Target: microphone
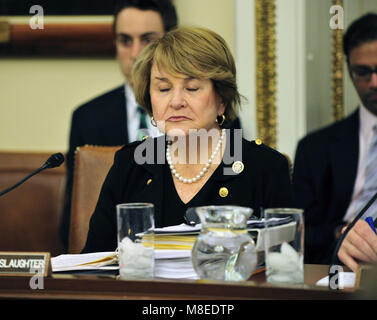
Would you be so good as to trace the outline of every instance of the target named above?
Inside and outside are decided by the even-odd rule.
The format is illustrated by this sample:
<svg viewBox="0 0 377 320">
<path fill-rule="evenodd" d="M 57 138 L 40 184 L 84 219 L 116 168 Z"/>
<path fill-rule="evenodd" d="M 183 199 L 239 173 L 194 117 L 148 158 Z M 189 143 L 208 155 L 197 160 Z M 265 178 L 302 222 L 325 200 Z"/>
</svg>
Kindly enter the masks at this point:
<svg viewBox="0 0 377 320">
<path fill-rule="evenodd" d="M 339 264 L 340 262 L 337 255 L 341 245 L 344 239 L 356 223 L 363 215 L 369 208 L 374 202 L 377 198 L 377 191 L 373 196 L 368 202 L 360 211 L 358 214 L 346 228 L 339 238 L 332 256 L 331 262 L 328 273 L 329 283 L 329 289 L 332 290 L 338 290 L 339 286 L 337 282 L 334 283 L 334 284 L 330 281 L 333 277 L 337 275 L 339 271 Z"/>
<path fill-rule="evenodd" d="M 49 157 L 45 163 L 41 168 L 45 169 L 49 168 L 53 168 L 58 167 L 64 162 L 64 157 L 62 153 L 55 153 Z"/>
<path fill-rule="evenodd" d="M 43 165 L 38 169 L 27 176 L 17 183 L 11 187 L 1 192 L 0 191 L 0 196 L 4 195 L 23 183 L 36 174 L 46 169 L 50 168 L 54 168 L 60 166 L 64 161 L 64 157 L 62 153 L 56 153 L 52 155 L 51 155 Z"/>
</svg>

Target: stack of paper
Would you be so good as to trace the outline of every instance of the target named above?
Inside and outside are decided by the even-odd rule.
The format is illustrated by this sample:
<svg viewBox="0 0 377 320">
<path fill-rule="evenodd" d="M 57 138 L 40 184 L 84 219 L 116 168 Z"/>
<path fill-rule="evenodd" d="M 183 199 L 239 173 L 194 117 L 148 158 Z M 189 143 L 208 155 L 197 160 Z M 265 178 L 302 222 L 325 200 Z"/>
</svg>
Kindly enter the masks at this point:
<svg viewBox="0 0 377 320">
<path fill-rule="evenodd" d="M 199 279 L 199 278 L 193 268 L 191 260 L 191 250 L 184 250 L 180 249 L 176 250 L 157 249 L 155 252 L 155 277 L 159 278 L 180 279 Z"/>
<path fill-rule="evenodd" d="M 181 224 L 181 225 L 165 227 L 166 228 L 155 228 L 154 233 L 154 239 L 155 249 L 168 250 L 174 250 L 172 251 L 181 250 L 191 250 L 201 229 L 201 225 L 191 226 L 185 224 Z"/>
<path fill-rule="evenodd" d="M 67 254 L 58 256 L 51 259 L 52 268 L 53 272 L 74 271 L 97 270 L 118 270 L 119 268 L 117 254 L 116 252 L 95 252 L 97 253 L 79 254 Z M 191 250 L 177 250 L 155 249 L 155 277 L 158 278 L 181 279 L 198 279 L 191 262 Z"/>
<path fill-rule="evenodd" d="M 52 271 L 55 272 L 71 271 L 90 270 L 115 270 L 119 269 L 117 255 L 115 252 L 95 252 L 97 253 L 79 254 L 65 254 L 54 257 L 51 258 Z"/>
<path fill-rule="evenodd" d="M 154 231 L 154 240 L 156 249 L 191 250 L 195 242 L 197 236 L 201 230 L 201 224 L 199 224 L 192 226 L 185 224 L 178 225 L 161 228 L 156 228 Z M 291 221 L 291 217 L 285 218 L 273 218 L 269 220 L 269 224 L 280 236 L 276 238 L 281 242 L 291 240 L 292 231 L 294 232 L 295 223 Z M 247 221 L 247 230 L 255 242 L 257 252 L 264 252 L 264 244 L 263 239 L 264 237 L 265 219 L 255 220 L 256 219 Z"/>
</svg>

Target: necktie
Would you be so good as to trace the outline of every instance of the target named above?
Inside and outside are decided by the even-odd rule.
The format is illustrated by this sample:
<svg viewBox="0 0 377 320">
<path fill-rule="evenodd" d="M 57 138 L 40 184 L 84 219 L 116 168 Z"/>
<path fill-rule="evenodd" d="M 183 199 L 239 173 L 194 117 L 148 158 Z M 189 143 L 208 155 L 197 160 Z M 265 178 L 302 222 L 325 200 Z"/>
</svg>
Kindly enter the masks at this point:
<svg viewBox="0 0 377 320">
<path fill-rule="evenodd" d="M 148 135 L 147 134 L 147 128 L 146 113 L 144 109 L 142 107 L 138 106 L 137 109 L 139 116 L 140 119 L 138 131 L 138 140 L 142 140 L 144 136 Z"/>
<path fill-rule="evenodd" d="M 374 133 L 368 152 L 366 161 L 365 174 L 365 181 L 363 189 L 362 194 L 359 199 L 356 200 L 355 208 L 357 209 L 356 213 L 358 214 L 360 211 L 367 203 L 372 197 L 377 190 L 377 124 L 373 128 Z M 363 220 L 368 216 L 377 217 L 377 204 L 375 201 L 368 210 L 364 213 Z"/>
</svg>

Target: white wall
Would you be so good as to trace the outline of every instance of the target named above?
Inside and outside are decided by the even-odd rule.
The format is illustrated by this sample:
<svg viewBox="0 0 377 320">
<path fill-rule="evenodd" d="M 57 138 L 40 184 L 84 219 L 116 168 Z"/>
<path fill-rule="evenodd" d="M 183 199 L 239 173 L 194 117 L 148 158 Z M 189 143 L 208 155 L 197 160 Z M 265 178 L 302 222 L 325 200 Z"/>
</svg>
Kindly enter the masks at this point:
<svg viewBox="0 0 377 320">
<path fill-rule="evenodd" d="M 123 83 L 117 62 L 113 59 L 1 59 L 0 64 L 0 150 L 27 151 L 65 151 L 68 144 L 68 135 L 72 110 L 80 104 L 100 93 Z"/>
<path fill-rule="evenodd" d="M 234 53 L 234 9 L 233 2 L 239 0 L 174 0 L 175 5 L 179 16 L 179 25 L 184 26 L 190 25 L 206 27 L 220 34 L 226 41 L 233 53 Z"/>
<path fill-rule="evenodd" d="M 306 116 L 306 106 L 305 101 L 306 97 L 305 78 L 305 16 L 305 2 L 301 0 L 276 0 L 276 28 L 277 72 L 277 94 L 276 98 L 278 123 L 277 130 L 277 149 L 282 152 L 286 153 L 293 160 L 298 138 L 302 136 L 306 130 L 305 118 Z"/>
<path fill-rule="evenodd" d="M 120 72 L 117 61 L 113 58 L 102 59 L 68 58 L 8 58 L 0 57 L 0 151 L 66 151 L 68 145 L 70 121 L 71 115 L 74 108 L 97 95 L 123 83 L 123 77 Z M 45 23 L 66 22 L 84 23 L 89 22 L 108 22 L 113 19 L 109 17 L 45 17 Z M 28 23 L 30 17 L 0 17 L 0 20 L 5 20 L 14 23 Z"/>
<path fill-rule="evenodd" d="M 0 151 L 65 151 L 68 147 L 68 139 L 71 113 L 78 105 L 122 83 L 123 79 L 115 59 L 83 59 L 69 58 L 65 59 L 23 58 L 6 58 L 0 57 Z M 234 12 L 233 0 L 175 0 L 179 19 L 181 25 L 198 25 L 210 28 L 222 35 L 234 53 Z M 45 23 L 52 22 L 85 22 L 94 21 L 102 22 L 111 21 L 113 17 L 45 17 Z M 11 23 L 28 23 L 29 17 L 11 18 Z M 9 17 L 0 17 L 0 20 L 8 20 Z"/>
</svg>

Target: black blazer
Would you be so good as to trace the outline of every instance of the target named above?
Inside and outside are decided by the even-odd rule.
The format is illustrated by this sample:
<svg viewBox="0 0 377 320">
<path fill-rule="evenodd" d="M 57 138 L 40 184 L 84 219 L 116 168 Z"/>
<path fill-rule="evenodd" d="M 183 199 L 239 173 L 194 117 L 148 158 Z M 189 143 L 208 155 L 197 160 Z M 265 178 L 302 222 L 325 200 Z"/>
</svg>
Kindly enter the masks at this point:
<svg viewBox="0 0 377 320">
<path fill-rule="evenodd" d="M 110 251 L 116 249 L 117 245 L 116 212 L 115 206 L 120 203 L 133 202 L 146 202 L 153 203 L 155 207 L 155 227 L 163 227 L 161 207 L 164 196 L 164 175 L 163 164 L 136 164 L 134 157 L 134 152 L 142 142 L 136 142 L 126 146 L 116 153 L 114 163 L 104 182 L 96 208 L 91 218 L 87 241 L 83 252 Z M 227 165 L 222 162 L 210 178 L 214 183 L 215 187 L 212 196 L 202 205 L 238 205 L 254 208 L 254 214 L 258 216 L 260 208 L 277 207 L 293 207 L 293 196 L 287 159 L 276 151 L 264 145 L 259 145 L 242 139 L 242 158 L 236 157 L 235 161 L 242 160 L 245 169 L 240 173 L 233 175 L 223 175 L 223 169 L 227 168 L 231 170 L 232 164 Z M 148 139 L 142 143 L 151 143 L 159 146 L 164 145 L 165 136 L 154 139 Z M 220 197 L 218 190 L 222 187 L 226 187 L 229 192 L 227 197 Z M 165 148 L 161 147 L 162 157 L 162 162 L 166 161 L 165 156 Z M 233 149 L 232 143 L 227 143 L 227 148 Z M 146 183 L 152 178 L 152 183 Z M 155 146 L 155 159 L 157 158 Z M 229 137 L 227 141 L 233 141 Z"/>
<path fill-rule="evenodd" d="M 297 207 L 305 208 L 305 263 L 329 264 L 335 245 L 335 229 L 343 223 L 343 218 L 350 203 L 357 172 L 359 148 L 359 109 L 345 119 L 308 135 L 299 141 L 296 152 L 293 176 L 293 183 Z"/>
</svg>

